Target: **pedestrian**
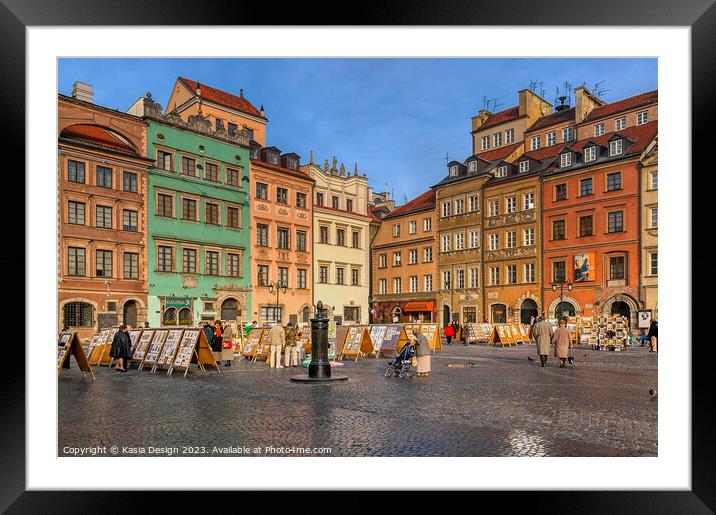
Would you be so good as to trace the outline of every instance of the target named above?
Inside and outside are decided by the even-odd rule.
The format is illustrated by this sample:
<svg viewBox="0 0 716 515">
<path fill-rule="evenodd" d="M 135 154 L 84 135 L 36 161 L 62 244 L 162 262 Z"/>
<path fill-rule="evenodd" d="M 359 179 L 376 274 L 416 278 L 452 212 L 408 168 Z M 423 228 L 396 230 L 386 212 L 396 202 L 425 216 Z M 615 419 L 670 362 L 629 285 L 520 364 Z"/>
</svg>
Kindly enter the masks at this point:
<svg viewBox="0 0 716 515">
<path fill-rule="evenodd" d="M 448 324 L 444 329 L 444 334 L 446 338 L 447 342 L 447 345 L 451 345 L 451 340 L 455 333 L 454 327 L 450 324 Z"/>
<path fill-rule="evenodd" d="M 121 325 L 115 335 L 112 342 L 110 352 L 111 357 L 117 360 L 115 367 L 117 371 L 126 372 L 127 360 L 132 358 L 131 349 L 131 341 L 129 335 L 130 326 Z"/>
<path fill-rule="evenodd" d="M 212 351 L 213 356 L 215 361 L 219 361 L 220 357 L 219 352 L 216 351 L 214 344 L 215 333 L 214 322 L 210 320 L 210 321 L 206 322 L 203 328 L 204 333 L 208 343 Z"/>
<path fill-rule="evenodd" d="M 286 335 L 285 359 L 284 361 L 285 367 L 294 367 L 298 366 L 300 350 L 298 344 L 298 326 L 294 327 L 290 321 L 287 325 L 289 329 Z"/>
<path fill-rule="evenodd" d="M 458 321 L 457 320 L 453 320 L 452 324 L 454 329 L 454 337 L 457 344 L 459 344 L 462 340 L 462 334 L 460 330 L 460 325 Z"/>
<path fill-rule="evenodd" d="M 657 344 L 658 328 L 658 324 L 656 320 L 652 320 L 650 324 L 649 330 L 647 336 L 651 344 L 651 348 L 649 352 L 657 352 Z"/>
<path fill-rule="evenodd" d="M 413 333 L 416 343 L 417 370 L 416 375 L 418 377 L 427 377 L 431 369 L 431 350 L 427 339 L 424 335 L 420 333 L 418 329 L 413 329 Z"/>
<path fill-rule="evenodd" d="M 253 322 L 246 325 L 245 328 L 245 338 L 248 338 L 252 328 L 256 327 L 257 325 L 257 321 L 253 321 Z"/>
<path fill-rule="evenodd" d="M 219 319 L 214 322 L 214 338 L 212 348 L 215 354 L 216 365 L 218 366 L 220 364 L 222 357 L 222 350 L 223 330 L 222 323 Z"/>
<path fill-rule="evenodd" d="M 546 367 L 553 331 L 552 326 L 540 316 L 538 318 L 533 330 L 533 336 L 535 340 L 537 351 L 542 367 Z"/>
<path fill-rule="evenodd" d="M 571 341 L 569 331 L 567 328 L 567 320 L 563 318 L 559 320 L 559 327 L 554 332 L 552 336 L 552 342 L 555 346 L 555 357 L 559 358 L 560 362 L 560 368 L 565 368 L 565 362 L 569 354 L 569 350 L 571 346 Z"/>
<path fill-rule="evenodd" d="M 224 366 L 231 366 L 233 359 L 234 347 L 234 338 L 235 332 L 232 323 L 227 323 L 225 329 L 223 333 L 222 348 L 222 357 L 225 361 Z"/>
<path fill-rule="evenodd" d="M 278 323 L 274 323 L 269 332 L 270 352 L 270 368 L 284 368 L 281 364 L 281 358 L 283 349 L 286 343 L 286 334 L 284 328 Z"/>
</svg>

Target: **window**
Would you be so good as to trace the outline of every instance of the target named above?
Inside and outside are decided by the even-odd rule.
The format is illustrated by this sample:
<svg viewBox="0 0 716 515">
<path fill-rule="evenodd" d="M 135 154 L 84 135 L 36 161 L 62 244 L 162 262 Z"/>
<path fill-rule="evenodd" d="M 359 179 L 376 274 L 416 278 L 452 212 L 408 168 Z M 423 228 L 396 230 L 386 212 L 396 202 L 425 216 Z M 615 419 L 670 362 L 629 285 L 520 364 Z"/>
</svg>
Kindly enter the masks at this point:
<svg viewBox="0 0 716 515">
<path fill-rule="evenodd" d="M 464 248 L 464 234 L 462 233 L 456 233 L 455 236 L 455 249 L 458 250 L 463 250 Z"/>
<path fill-rule="evenodd" d="M 256 245 L 265 247 L 268 246 L 268 229 L 269 229 L 267 224 L 256 224 Z"/>
<path fill-rule="evenodd" d="M 268 198 L 268 185 L 266 184 L 257 182 L 256 185 L 256 199 L 265 200 L 269 199 Z"/>
<path fill-rule="evenodd" d="M 529 162 L 528 160 L 524 160 L 519 162 L 519 171 L 520 173 L 524 173 L 529 171 Z"/>
<path fill-rule="evenodd" d="M 346 210 L 350 212 L 354 211 L 353 210 L 353 200 L 351 199 L 346 199 Z"/>
<path fill-rule="evenodd" d="M 497 168 L 496 174 L 495 172 L 495 177 L 499 178 L 502 177 L 506 177 L 507 175 L 507 167 L 506 165 L 502 165 Z"/>
<path fill-rule="evenodd" d="M 552 223 L 553 240 L 562 240 L 566 239 L 565 220 L 557 220 Z"/>
<path fill-rule="evenodd" d="M 409 251 L 409 264 L 417 264 L 418 262 L 418 253 L 417 249 L 412 249 L 410 250 Z"/>
<path fill-rule="evenodd" d="M 498 250 L 499 248 L 499 234 L 495 233 L 489 235 L 489 250 Z"/>
<path fill-rule="evenodd" d="M 393 255 L 393 266 L 400 266 L 401 264 L 401 252 L 394 252 Z"/>
<path fill-rule="evenodd" d="M 443 235 L 442 238 L 442 247 L 441 245 L 442 252 L 449 252 L 451 249 L 451 239 L 450 235 Z"/>
<path fill-rule="evenodd" d="M 184 198 L 182 200 L 182 220 L 195 221 L 197 220 L 196 200 Z"/>
<path fill-rule="evenodd" d="M 611 141 L 609 145 L 609 152 L 610 156 L 621 155 L 623 150 L 623 140 L 621 139 L 617 139 L 612 141 Z"/>
<path fill-rule="evenodd" d="M 240 187 L 239 181 L 240 177 L 239 170 L 226 167 L 226 183 L 236 187 Z"/>
<path fill-rule="evenodd" d="M 607 174 L 607 191 L 611 191 L 620 190 L 622 186 L 621 185 L 621 172 L 617 172 L 615 173 Z"/>
<path fill-rule="evenodd" d="M 478 268 L 476 267 L 471 267 L 469 270 L 469 288 L 475 289 L 479 287 L 479 279 Z"/>
<path fill-rule="evenodd" d="M 139 279 L 139 274 L 138 272 L 139 268 L 139 253 L 131 253 L 125 252 L 123 256 L 124 279 Z"/>
<path fill-rule="evenodd" d="M 240 275 L 240 255 L 232 253 L 227 253 L 227 269 L 226 276 L 239 277 Z"/>
<path fill-rule="evenodd" d="M 529 192 L 524 194 L 523 199 L 523 210 L 530 210 L 535 208 L 535 196 L 534 192 Z"/>
<path fill-rule="evenodd" d="M 158 246 L 157 253 L 157 265 L 158 271 L 163 272 L 173 272 L 173 247 L 167 246 Z"/>
<path fill-rule="evenodd" d="M 306 208 L 307 198 L 306 194 L 305 193 L 297 192 L 296 195 L 296 207 L 301 208 Z"/>
<path fill-rule="evenodd" d="M 479 232 L 476 230 L 470 230 L 469 235 L 469 239 L 468 244 L 469 248 L 474 249 L 479 248 Z"/>
<path fill-rule="evenodd" d="M 642 111 L 644 112 L 637 113 L 637 125 L 640 125 L 644 124 L 648 122 L 648 112 L 646 111 Z"/>
<path fill-rule="evenodd" d="M 516 231 L 507 231 L 506 234 L 506 248 L 515 248 L 516 246 Z"/>
<path fill-rule="evenodd" d="M 551 131 L 547 133 L 547 146 L 551 146 L 556 144 L 556 133 L 555 131 Z"/>
<path fill-rule="evenodd" d="M 442 276 L 443 274 L 443 288 L 446 289 L 450 289 L 452 285 L 451 280 L 451 272 L 449 271 L 443 271 Z"/>
<path fill-rule="evenodd" d="M 320 243 L 328 244 L 329 242 L 328 231 L 328 227 L 326 226 L 320 226 L 319 231 Z"/>
<path fill-rule="evenodd" d="M 233 228 L 240 228 L 240 212 L 239 208 L 233 207 L 228 207 L 227 205 L 226 224 L 227 226 Z"/>
<path fill-rule="evenodd" d="M 161 194 L 157 194 L 157 215 L 167 217 L 173 217 L 173 198 L 171 195 Z"/>
<path fill-rule="evenodd" d="M 417 221 L 410 221 L 409 224 L 409 234 L 416 234 L 417 230 Z"/>
<path fill-rule="evenodd" d="M 161 150 L 157 150 L 156 168 L 161 170 L 168 171 L 173 171 L 173 154 Z"/>
<path fill-rule="evenodd" d="M 392 233 L 393 237 L 399 237 L 400 235 L 400 224 L 394 224 L 392 229 Z"/>
<path fill-rule="evenodd" d="M 181 174 L 191 176 L 196 176 L 196 163 L 195 159 L 183 156 L 182 157 L 182 161 Z"/>
<path fill-rule="evenodd" d="M 401 293 L 401 289 L 402 285 L 401 282 L 401 278 L 394 278 L 393 281 L 393 293 Z"/>
<path fill-rule="evenodd" d="M 593 193 L 592 182 L 592 178 L 588 178 L 580 180 L 580 196 L 585 196 L 594 194 Z"/>
<path fill-rule="evenodd" d="M 319 206 L 323 206 L 324 204 L 324 197 L 323 193 L 316 193 L 316 204 Z"/>
<path fill-rule="evenodd" d="M 509 144 L 514 142 L 514 129 L 510 128 L 512 129 L 507 129 L 505 132 L 505 144 Z"/>
<path fill-rule="evenodd" d="M 215 182 L 219 182 L 219 169 L 217 164 L 213 163 L 208 163 L 208 162 L 204 164 L 206 165 L 205 174 L 205 178 L 210 181 Z"/>
<path fill-rule="evenodd" d="M 535 242 L 534 238 L 535 232 L 534 228 L 528 228 L 523 230 L 523 244 L 526 246 L 531 246 L 535 244 Z"/>
<path fill-rule="evenodd" d="M 498 285 L 500 284 L 500 280 L 499 267 L 490 267 L 490 284 L 493 285 Z"/>
<path fill-rule="evenodd" d="M 650 188 L 653 189 L 658 189 L 658 171 L 654 171 L 650 173 Z"/>
<path fill-rule="evenodd" d="M 183 248 L 182 251 L 182 273 L 189 274 L 197 274 L 197 250 L 192 248 Z"/>
<path fill-rule="evenodd" d="M 277 278 L 279 284 L 283 284 L 287 286 L 288 287 L 289 286 L 288 275 L 288 268 L 286 267 L 278 267 L 278 274 Z"/>
<path fill-rule="evenodd" d="M 288 203 L 288 190 L 284 188 L 278 187 L 276 189 L 276 201 L 278 204 L 282 204 L 287 205 Z"/>
<path fill-rule="evenodd" d="M 341 246 L 345 246 L 346 245 L 345 236 L 345 230 L 343 229 L 337 229 L 337 245 Z"/>
<path fill-rule="evenodd" d="M 454 177 L 458 175 L 458 166 L 456 165 L 452 165 L 449 169 L 449 176 Z"/>
<path fill-rule="evenodd" d="M 490 140 L 489 141 L 489 136 L 483 136 L 481 139 L 481 150 L 486 150 L 490 148 L 489 144 Z"/>
<path fill-rule="evenodd" d="M 324 284 L 328 283 L 328 267 L 326 266 L 320 266 L 319 277 L 319 282 Z"/>
<path fill-rule="evenodd" d="M 332 207 L 335 209 L 339 209 L 339 197 L 337 196 L 332 196 Z"/>
<path fill-rule="evenodd" d="M 68 275 L 73 276 L 86 276 L 86 252 L 84 248 L 68 247 Z"/>
<path fill-rule="evenodd" d="M 626 117 L 620 117 L 615 120 L 615 131 L 624 130 L 626 127 Z"/>
<path fill-rule="evenodd" d="M 568 142 L 573 140 L 574 138 L 574 128 L 570 127 L 568 127 L 562 129 L 562 141 L 564 142 Z"/>
<path fill-rule="evenodd" d="M 68 201 L 68 223 L 71 224 L 85 225 L 85 204 L 80 202 Z"/>
<path fill-rule="evenodd" d="M 105 228 L 112 229 L 113 225 L 112 220 L 112 208 L 110 207 L 97 205 L 96 208 L 96 226 L 100 228 Z"/>
<path fill-rule="evenodd" d="M 469 204 L 469 211 L 472 212 L 479 212 L 480 209 L 479 204 L 479 196 L 477 195 L 471 195 L 468 200 Z"/>
<path fill-rule="evenodd" d="M 516 197 L 512 196 L 513 197 L 507 197 L 506 200 L 506 212 L 509 213 L 513 213 L 517 211 L 516 202 Z"/>
<path fill-rule="evenodd" d="M 136 232 L 138 229 L 138 212 L 131 210 L 123 210 L 123 230 L 126 231 Z"/>
<path fill-rule="evenodd" d="M 527 283 L 531 283 L 535 282 L 535 267 L 534 263 L 526 263 L 524 266 L 524 282 Z"/>
<path fill-rule="evenodd" d="M 298 168 L 298 160 L 294 157 L 287 157 L 286 164 L 288 169 L 297 170 Z"/>
<path fill-rule="evenodd" d="M 540 148 L 540 137 L 538 136 L 534 136 L 530 138 L 531 144 L 531 150 L 535 150 Z"/>
<path fill-rule="evenodd" d="M 66 179 L 70 182 L 81 183 L 85 183 L 85 163 L 71 160 L 67 160 L 68 179 Z"/>
<path fill-rule="evenodd" d="M 304 252 L 306 251 L 307 233 L 304 231 L 296 231 L 296 250 L 299 251 Z"/>
<path fill-rule="evenodd" d="M 268 275 L 269 271 L 267 265 L 257 265 L 257 283 L 259 287 L 264 287 L 268 286 Z"/>
<path fill-rule="evenodd" d="M 455 271 L 456 283 L 456 288 L 459 289 L 464 289 L 465 285 L 465 280 L 464 271 L 463 269 L 459 269 Z"/>
<path fill-rule="evenodd" d="M 428 262 L 432 262 L 432 247 L 428 247 L 424 248 L 424 253 L 423 262 L 428 263 Z"/>
<path fill-rule="evenodd" d="M 284 250 L 290 249 L 290 233 L 288 228 L 277 227 L 277 248 Z"/>
<path fill-rule="evenodd" d="M 211 203 L 205 203 L 205 221 L 207 224 L 218 225 L 219 223 L 219 205 Z"/>
<path fill-rule="evenodd" d="M 260 306 L 260 319 L 269 322 L 280 322 L 283 317 L 283 306 Z"/>
<path fill-rule="evenodd" d="M 567 152 L 560 155 L 560 167 L 566 167 L 571 166 L 572 162 L 572 154 L 571 152 Z"/>
<path fill-rule="evenodd" d="M 427 231 L 431 231 L 432 227 L 432 219 L 430 218 L 425 218 L 424 221 L 424 228 L 423 230 L 427 232 Z"/>
<path fill-rule="evenodd" d="M 517 266 L 515 265 L 508 265 L 506 269 L 507 275 L 507 284 L 516 284 L 517 282 Z"/>
<path fill-rule="evenodd" d="M 468 168 L 469 172 L 476 172 L 477 170 L 477 160 L 473 160 L 468 162 Z"/>
<path fill-rule="evenodd" d="M 586 236 L 590 236 L 594 234 L 593 229 L 593 216 L 589 215 L 585 216 L 579 217 L 579 236 L 581 237 Z"/>
<path fill-rule="evenodd" d="M 112 251 L 100 250 L 96 250 L 96 277 L 112 277 Z"/>
<path fill-rule="evenodd" d="M 100 166 L 96 166 L 96 186 L 106 188 L 112 188 L 112 169 Z"/>
<path fill-rule="evenodd" d="M 432 290 L 432 283 L 433 279 L 432 275 L 424 275 L 424 291 L 427 292 L 431 292 Z"/>
<path fill-rule="evenodd" d="M 380 279 L 379 282 L 379 293 L 382 294 L 386 294 L 387 292 L 387 280 L 385 279 Z"/>
<path fill-rule="evenodd" d="M 563 261 L 559 261 L 557 262 L 553 262 L 553 282 L 561 283 L 565 281 L 566 275 L 566 263 Z"/>
<path fill-rule="evenodd" d="M 306 289 L 307 287 L 307 270 L 305 269 L 297 269 L 296 284 L 296 288 L 301 289 Z"/>
<path fill-rule="evenodd" d="M 83 302 L 69 302 L 63 306 L 63 320 L 66 325 L 70 327 L 92 327 L 94 323 L 93 316 L 93 308 L 91 304 Z"/>
<path fill-rule="evenodd" d="M 360 271 L 357 269 L 351 269 L 351 285 L 355 286 L 359 286 L 359 279 Z"/>
<path fill-rule="evenodd" d="M 477 321 L 477 317 L 476 308 L 472 307 L 467 307 L 463 308 L 463 323 L 476 323 Z"/>
<path fill-rule="evenodd" d="M 276 165 L 280 164 L 279 163 L 279 154 L 276 152 L 267 152 L 266 154 L 268 163 Z"/>
<path fill-rule="evenodd" d="M 623 232 L 623 211 L 617 211 L 608 213 L 608 233 Z"/>
<path fill-rule="evenodd" d="M 625 279 L 625 256 L 613 256 L 609 258 L 610 272 L 610 279 L 614 280 Z"/>
<path fill-rule="evenodd" d="M 651 207 L 650 210 L 650 228 L 658 228 L 658 207 Z"/>
<path fill-rule="evenodd" d="M 555 187 L 555 200 L 558 201 L 566 200 L 567 198 L 567 186 L 566 182 L 561 184 L 557 184 Z"/>
<path fill-rule="evenodd" d="M 650 252 L 649 255 L 649 275 L 655 276 L 658 275 L 658 253 L 656 252 Z"/>
<path fill-rule="evenodd" d="M 463 214 L 464 210 L 464 199 L 460 198 L 462 199 L 457 199 L 455 202 L 455 214 Z"/>
<path fill-rule="evenodd" d="M 489 216 L 495 216 L 499 215 L 499 205 L 498 200 L 490 200 L 489 205 Z"/>
<path fill-rule="evenodd" d="M 497 147 L 502 145 L 502 133 L 500 132 L 498 132 L 493 135 L 493 146 Z"/>
<path fill-rule="evenodd" d="M 602 123 L 598 124 L 597 123 L 594 127 L 594 135 L 596 136 L 600 136 L 604 134 L 604 124 Z"/>
<path fill-rule="evenodd" d="M 444 202 L 442 205 L 442 217 L 448 217 L 452 215 L 451 203 L 449 202 Z"/>
<path fill-rule="evenodd" d="M 383 268 L 387 267 L 387 254 L 380 254 L 379 257 L 379 268 Z"/>
<path fill-rule="evenodd" d="M 584 149 L 584 161 L 586 162 L 590 162 L 595 160 L 596 158 L 596 147 L 594 146 L 589 146 Z"/>
<path fill-rule="evenodd" d="M 137 193 L 137 174 L 135 173 L 124 171 L 123 174 L 123 190 L 126 192 L 132 192 Z"/>
<path fill-rule="evenodd" d="M 224 127 L 222 119 L 216 118 L 215 121 L 215 130 L 218 131 L 223 130 Z"/>
</svg>

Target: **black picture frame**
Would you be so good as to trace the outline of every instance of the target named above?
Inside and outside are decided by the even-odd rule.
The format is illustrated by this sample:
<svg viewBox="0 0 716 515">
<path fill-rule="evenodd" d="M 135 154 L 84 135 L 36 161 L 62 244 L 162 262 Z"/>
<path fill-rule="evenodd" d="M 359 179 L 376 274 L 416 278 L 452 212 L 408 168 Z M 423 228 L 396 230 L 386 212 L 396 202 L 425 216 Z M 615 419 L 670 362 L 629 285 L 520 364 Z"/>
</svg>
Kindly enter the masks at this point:
<svg viewBox="0 0 716 515">
<path fill-rule="evenodd" d="M 0 69 L 3 73 L 2 120 L 3 141 L 11 151 L 14 170 L 25 169 L 25 107 L 26 103 L 25 84 L 25 28 L 31 26 L 94 25 L 224 25 L 234 23 L 242 25 L 292 25 L 301 23 L 335 25 L 499 25 L 682 26 L 691 28 L 692 118 L 692 149 L 708 149 L 716 96 L 712 92 L 716 70 L 716 7 L 713 0 L 655 0 L 586 2 L 563 0 L 535 3 L 507 0 L 496 2 L 459 0 L 448 3 L 403 0 L 369 6 L 355 3 L 350 11 L 328 19 L 329 10 L 317 3 L 315 13 L 308 4 L 294 3 L 271 10 L 267 4 L 207 1 L 167 3 L 155 0 L 124 0 L 116 3 L 97 0 L 0 0 Z M 523 507 L 534 513 L 712 513 L 716 507 L 711 391 L 709 367 L 712 342 L 692 346 L 692 489 L 688 491 L 660 491 L 506 492 L 480 493 L 479 503 L 492 499 L 513 511 Z M 165 492 L 161 493 L 25 491 L 25 363 L 6 363 L 0 374 L 3 397 L 0 445 L 0 511 L 11 514 L 48 513 L 120 513 L 133 506 L 186 506 L 176 501 L 193 493 Z M 340 503 L 348 513 L 375 506 L 375 499 L 360 492 L 334 493 L 322 499 Z M 13 234 L 18 251 L 2 259 L 6 268 L 14 271 L 17 292 L 25 290 L 18 270 L 26 271 L 24 248 Z M 23 175 L 16 173 L 4 176 L 5 188 L 14 188 L 14 200 L 24 204 L 20 191 L 27 193 Z M 295 494 L 271 494 L 271 500 L 262 500 L 270 509 L 297 506 Z M 28 338 L 31 319 L 21 327 L 22 318 L 13 315 L 13 330 Z M 701 152 L 692 154 L 692 169 L 711 170 Z M 693 270 L 709 270 L 705 252 L 693 256 Z M 17 294 L 10 299 L 3 299 L 5 313 L 17 313 Z M 225 493 L 211 494 L 212 506 L 224 510 Z M 450 505 L 476 502 L 451 493 Z M 416 505 L 431 493 L 411 493 L 411 504 Z M 559 490 L 559 479 L 554 477 L 555 490 Z M 629 55 L 628 42 L 624 44 L 625 54 Z M 684 319 L 687 332 L 692 325 Z M 669 370 L 662 362 L 662 373 Z"/>
</svg>

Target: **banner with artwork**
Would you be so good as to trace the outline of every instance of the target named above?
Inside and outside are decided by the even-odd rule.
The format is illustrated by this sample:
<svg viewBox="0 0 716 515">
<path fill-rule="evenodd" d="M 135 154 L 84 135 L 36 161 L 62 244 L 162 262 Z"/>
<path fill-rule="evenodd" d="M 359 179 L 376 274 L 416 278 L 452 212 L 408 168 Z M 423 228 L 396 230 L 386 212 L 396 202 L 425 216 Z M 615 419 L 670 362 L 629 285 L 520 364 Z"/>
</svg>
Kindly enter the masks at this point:
<svg viewBox="0 0 716 515">
<path fill-rule="evenodd" d="M 593 252 L 576 254 L 574 258 L 574 282 L 580 282 L 593 281 L 594 279 L 595 255 Z"/>
</svg>

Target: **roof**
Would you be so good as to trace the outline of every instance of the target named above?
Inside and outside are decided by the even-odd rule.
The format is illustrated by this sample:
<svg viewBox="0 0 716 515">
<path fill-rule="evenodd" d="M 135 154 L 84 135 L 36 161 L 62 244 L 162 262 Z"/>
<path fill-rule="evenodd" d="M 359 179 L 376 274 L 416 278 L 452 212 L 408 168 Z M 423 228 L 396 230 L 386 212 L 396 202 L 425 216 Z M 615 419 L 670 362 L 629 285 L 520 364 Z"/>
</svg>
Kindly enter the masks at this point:
<svg viewBox="0 0 716 515">
<path fill-rule="evenodd" d="M 435 206 L 436 195 L 433 189 L 427 191 L 410 201 L 385 215 L 384 219 L 388 219 L 418 211 L 433 209 Z"/>
<path fill-rule="evenodd" d="M 593 109 L 586 118 L 585 122 L 593 121 L 602 118 L 640 107 L 658 103 L 658 90 L 655 90 L 644 93 Z"/>
<path fill-rule="evenodd" d="M 522 145 L 522 142 L 518 142 L 513 144 L 497 148 L 496 149 L 477 154 L 477 157 L 486 161 L 490 162 L 503 159 L 510 155 L 515 150 Z"/>
<path fill-rule="evenodd" d="M 478 130 L 482 130 L 496 125 L 516 119 L 520 117 L 519 112 L 519 105 L 511 108 L 492 114 Z"/>
<path fill-rule="evenodd" d="M 107 128 L 95 125 L 82 124 L 78 124 L 67 127 L 61 131 L 60 138 L 76 140 L 113 150 L 138 155 L 138 153 L 132 144 L 119 134 Z"/>
<path fill-rule="evenodd" d="M 383 219 L 380 215 L 381 212 L 385 211 L 389 212 L 388 208 L 383 205 L 379 206 L 369 207 L 369 214 L 372 222 L 379 222 Z"/>
<path fill-rule="evenodd" d="M 200 84 L 190 79 L 183 77 L 177 78 L 180 81 L 194 93 L 199 85 L 200 87 L 201 97 L 207 100 L 259 118 L 265 118 L 256 107 L 242 96 L 237 96 L 212 87 L 202 83 Z"/>
<path fill-rule="evenodd" d="M 557 112 L 541 117 L 534 122 L 526 131 L 527 132 L 567 122 L 575 119 L 575 107 Z"/>
<path fill-rule="evenodd" d="M 299 170 L 295 170 L 287 168 L 255 159 L 251 159 L 251 166 L 257 166 L 289 175 L 305 180 L 316 183 L 314 179 L 309 175 Z"/>
</svg>

